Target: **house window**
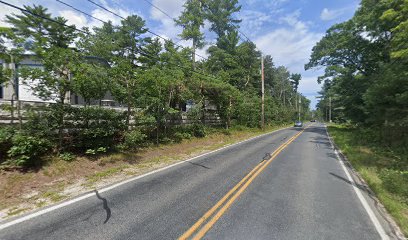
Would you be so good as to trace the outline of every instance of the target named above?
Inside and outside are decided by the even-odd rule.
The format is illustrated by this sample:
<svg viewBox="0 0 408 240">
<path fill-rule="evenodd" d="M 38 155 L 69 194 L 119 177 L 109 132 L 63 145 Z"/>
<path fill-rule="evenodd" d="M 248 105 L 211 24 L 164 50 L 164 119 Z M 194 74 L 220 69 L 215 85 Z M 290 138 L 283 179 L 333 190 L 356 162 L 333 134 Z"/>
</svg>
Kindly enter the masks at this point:
<svg viewBox="0 0 408 240">
<path fill-rule="evenodd" d="M 75 93 L 74 100 L 74 104 L 78 104 L 79 102 L 78 94 L 77 96 Z"/>
<path fill-rule="evenodd" d="M 0 83 L 0 99 L 3 99 L 3 87 Z"/>
</svg>

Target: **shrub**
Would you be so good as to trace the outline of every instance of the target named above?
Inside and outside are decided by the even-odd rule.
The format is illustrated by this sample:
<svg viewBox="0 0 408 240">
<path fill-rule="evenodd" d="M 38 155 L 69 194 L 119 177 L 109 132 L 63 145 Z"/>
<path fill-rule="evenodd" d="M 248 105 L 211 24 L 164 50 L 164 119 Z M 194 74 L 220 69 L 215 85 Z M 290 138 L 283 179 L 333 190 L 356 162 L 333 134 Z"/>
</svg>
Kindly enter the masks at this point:
<svg viewBox="0 0 408 240">
<path fill-rule="evenodd" d="M 140 147 L 143 143 L 147 136 L 144 134 L 139 130 L 133 130 L 124 134 L 123 142 L 120 146 L 120 147 L 122 150 L 129 149 L 134 149 Z"/>
<path fill-rule="evenodd" d="M 408 186 L 408 172 L 385 169 L 383 169 L 380 173 L 380 177 L 383 183 L 383 186 L 391 193 L 393 193 L 401 196 L 407 199 L 408 199 L 408 188 L 405 186 Z"/>
<path fill-rule="evenodd" d="M 67 152 L 63 152 L 65 153 L 61 153 L 59 156 L 59 158 L 65 161 L 69 162 L 75 159 L 75 155 L 72 155 L 74 154 Z"/>
<path fill-rule="evenodd" d="M 6 159 L 6 157 L 7 153 L 12 146 L 12 137 L 14 133 L 15 132 L 13 128 L 9 127 L 1 127 L 0 130 L 0 163 Z"/>
<path fill-rule="evenodd" d="M 172 137 L 174 141 L 175 142 L 179 143 L 183 141 L 182 140 L 184 139 L 184 133 L 180 132 L 175 132 Z"/>
<path fill-rule="evenodd" d="M 99 148 L 91 149 L 87 149 L 85 153 L 87 155 L 96 156 L 94 155 L 105 153 L 107 152 L 107 148 L 105 147 L 97 147 Z"/>
<path fill-rule="evenodd" d="M 96 152 L 99 153 L 106 153 L 107 152 L 107 148 L 103 147 L 100 147 L 96 149 Z"/>
<path fill-rule="evenodd" d="M 85 153 L 85 154 L 90 155 L 96 155 L 96 150 L 92 149 L 87 149 Z"/>
<path fill-rule="evenodd" d="M 192 132 L 195 137 L 204 137 L 206 136 L 206 132 L 204 126 L 199 124 L 194 124 L 192 127 Z"/>
<path fill-rule="evenodd" d="M 32 136 L 28 136 L 21 133 L 16 133 L 12 138 L 12 142 L 13 146 L 9 150 L 7 155 L 11 158 L 10 163 L 17 166 L 22 166 L 27 167 L 36 165 L 38 160 L 40 159 L 41 155 L 51 148 L 52 144 L 47 140 L 43 138 Z"/>
<path fill-rule="evenodd" d="M 69 109 L 69 116 L 67 116 L 67 127 L 71 129 L 70 132 L 72 148 L 78 150 L 93 149 L 97 149 L 101 147 L 112 147 L 118 140 L 122 131 L 124 131 L 126 127 L 124 123 L 125 115 L 114 110 L 97 107 L 88 107 L 84 108 L 73 108 Z"/>
</svg>

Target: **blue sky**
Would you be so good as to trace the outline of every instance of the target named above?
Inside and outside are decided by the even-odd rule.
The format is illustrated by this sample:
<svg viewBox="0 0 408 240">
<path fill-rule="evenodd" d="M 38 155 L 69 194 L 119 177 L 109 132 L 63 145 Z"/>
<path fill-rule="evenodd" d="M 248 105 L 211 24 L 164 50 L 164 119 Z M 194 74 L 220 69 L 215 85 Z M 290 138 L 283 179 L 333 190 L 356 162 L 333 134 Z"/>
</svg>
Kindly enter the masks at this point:
<svg viewBox="0 0 408 240">
<path fill-rule="evenodd" d="M 242 9 L 240 13 L 236 14 L 236 17 L 242 19 L 241 31 L 253 41 L 264 54 L 272 55 L 276 65 L 285 65 L 291 72 L 301 73 L 303 77 L 298 90 L 312 101 L 312 108 L 316 103 L 316 95 L 320 88 L 316 81 L 322 70 L 313 70 L 305 72 L 303 68 L 309 57 L 312 47 L 324 34 L 331 25 L 351 18 L 359 4 L 360 0 L 332 0 L 328 1 L 310 0 L 241 0 Z M 177 36 L 181 31 L 170 18 L 151 6 L 147 1 L 151 2 L 173 17 L 179 16 L 184 0 L 92 0 L 123 16 L 134 14 L 140 15 L 146 20 L 146 24 L 152 31 L 177 41 L 181 40 Z M 18 6 L 36 4 L 40 4 L 46 6 L 55 15 L 63 16 L 68 19 L 70 23 L 75 24 L 80 27 L 101 25 L 102 24 L 54 0 L 5 0 Z M 84 11 L 104 20 L 111 20 L 115 23 L 119 23 L 120 19 L 84 0 L 61 0 Z M 15 11 L 5 6 L 0 4 L 0 20 L 5 15 Z M 208 31 L 208 23 L 204 29 L 208 42 L 214 42 L 214 34 Z M 189 42 L 179 41 L 179 45 L 190 46 Z M 199 51 L 199 55 L 206 55 L 206 48 Z M 4 21 L 0 21 L 0 25 L 5 25 Z"/>
</svg>

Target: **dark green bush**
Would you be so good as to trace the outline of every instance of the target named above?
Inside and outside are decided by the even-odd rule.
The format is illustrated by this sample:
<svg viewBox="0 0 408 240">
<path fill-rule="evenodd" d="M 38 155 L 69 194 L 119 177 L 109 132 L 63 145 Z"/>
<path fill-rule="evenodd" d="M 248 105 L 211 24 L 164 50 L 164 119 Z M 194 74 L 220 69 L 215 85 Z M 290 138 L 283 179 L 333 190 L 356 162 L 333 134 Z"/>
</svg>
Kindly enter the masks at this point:
<svg viewBox="0 0 408 240">
<path fill-rule="evenodd" d="M 191 130 L 192 128 L 192 134 L 196 137 L 205 137 L 206 135 L 205 127 L 203 125 L 199 124 L 193 124 Z"/>
<path fill-rule="evenodd" d="M 14 134 L 15 130 L 11 127 L 0 127 L 0 163 L 6 160 L 7 153 L 12 146 L 12 137 Z"/>
<path fill-rule="evenodd" d="M 120 144 L 119 148 L 122 150 L 131 149 L 135 149 L 141 146 L 144 142 L 147 136 L 137 129 L 136 129 L 134 130 L 133 130 L 124 134 L 123 142 Z"/>
<path fill-rule="evenodd" d="M 8 152 L 9 161 L 12 165 L 28 167 L 33 166 L 38 164 L 41 156 L 49 150 L 52 146 L 51 142 L 46 139 L 38 137 L 33 136 L 29 136 L 21 133 L 16 133 L 12 138 L 12 146 Z"/>
<path fill-rule="evenodd" d="M 70 107 L 66 121 L 67 123 L 65 124 L 69 131 L 70 143 L 73 149 L 81 151 L 88 149 L 97 149 L 101 147 L 110 148 L 114 146 L 119 139 L 122 132 L 126 129 L 125 122 L 125 115 L 114 110 L 97 107 L 75 108 Z"/>
<path fill-rule="evenodd" d="M 183 141 L 182 140 L 184 139 L 184 133 L 180 132 L 175 132 L 172 137 L 174 141 L 175 142 L 179 143 Z"/>
</svg>

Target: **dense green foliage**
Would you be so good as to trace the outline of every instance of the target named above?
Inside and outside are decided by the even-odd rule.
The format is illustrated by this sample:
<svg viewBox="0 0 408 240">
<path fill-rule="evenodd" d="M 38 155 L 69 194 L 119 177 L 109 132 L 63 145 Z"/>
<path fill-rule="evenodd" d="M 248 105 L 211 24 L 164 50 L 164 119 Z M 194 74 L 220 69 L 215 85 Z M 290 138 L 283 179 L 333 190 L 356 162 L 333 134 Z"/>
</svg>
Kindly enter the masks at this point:
<svg viewBox="0 0 408 240">
<path fill-rule="evenodd" d="M 192 48 L 182 48 L 169 41 L 162 42 L 149 36 L 143 19 L 136 15 L 128 16 L 117 25 L 109 21 L 98 27 L 77 31 L 75 26 L 67 26 L 67 20 L 61 17 L 54 17 L 42 6 L 24 6 L 29 11 L 46 18 L 40 18 L 27 12 L 6 16 L 11 28 L 0 30 L 0 40 L 7 39 L 13 45 L 6 48 L 1 40 L 0 45 L 4 56 L 13 56 L 14 61 L 19 62 L 22 48 L 35 54 L 35 58 L 42 62 L 43 68 L 18 68 L 18 74 L 39 98 L 55 102 L 46 107 L 26 109 L 24 113 L 28 121 L 12 131 L 32 137 L 18 144 L 18 139 L 7 137 L 7 130 L 0 130 L 1 142 L 0 153 L 18 162 L 27 155 L 31 148 L 19 151 L 11 149 L 25 145 L 38 146 L 39 152 L 32 155 L 39 156 L 47 149 L 52 149 L 65 159 L 70 159 L 69 152 L 93 155 L 113 150 L 133 150 L 149 142 L 164 143 L 173 141 L 177 142 L 185 138 L 205 136 L 210 119 L 218 119 L 218 128 L 229 128 L 234 125 L 259 127 L 261 116 L 261 53 L 251 41 L 241 41 L 237 30 L 241 21 L 233 16 L 242 9 L 237 0 L 213 0 L 204 2 L 189 0 L 184 4 L 184 10 L 174 23 L 184 28 L 179 37 L 192 41 Z M 292 121 L 297 117 L 297 99 L 301 97 L 303 118 L 308 117 L 310 101 L 296 91 L 301 79 L 300 74 L 292 74 L 283 66 L 275 67 L 271 56 L 265 56 L 265 124 L 279 124 Z M 196 49 L 204 46 L 205 38 L 202 28 L 207 19 L 211 25 L 211 29 L 217 36 L 217 42 L 208 48 L 208 58 L 195 59 Z M 127 109 L 112 110 L 90 105 L 104 98 L 108 92 L 118 103 Z M 68 95 L 74 93 L 81 96 L 86 103 L 81 107 L 71 107 L 68 103 Z M 189 125 L 180 125 L 174 121 L 189 118 Z M 186 114 L 183 110 L 187 102 L 194 103 Z"/>
<path fill-rule="evenodd" d="M 408 0 L 362 0 L 359 8 L 351 19 L 345 22 L 337 24 L 331 27 L 313 49 L 311 57 L 305 68 L 325 67 L 325 74 L 317 79 L 324 84 L 320 93 L 321 99 L 317 106 L 320 117 L 328 120 L 330 104 L 332 111 L 332 119 L 337 122 L 348 122 L 347 127 L 333 126 L 328 128 L 335 141 L 348 157 L 355 168 L 360 172 L 390 213 L 395 217 L 406 235 L 408 231 L 408 219 L 406 214 L 408 207 L 408 171 L 408 100 L 408 13 Z"/>
<path fill-rule="evenodd" d="M 324 84 L 321 92 L 322 98 L 318 105 L 321 115 L 328 120 L 327 110 L 331 99 L 332 111 L 332 119 L 341 122 L 347 121 L 364 126 L 377 129 L 380 137 L 385 138 L 384 144 L 407 146 L 408 142 L 408 52 L 407 40 L 408 36 L 408 2 L 404 0 L 363 0 L 360 7 L 356 12 L 353 18 L 345 22 L 332 26 L 314 48 L 309 63 L 304 67 L 308 69 L 323 66 L 325 67 L 325 74 L 318 79 Z"/>
</svg>

